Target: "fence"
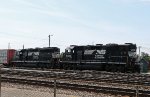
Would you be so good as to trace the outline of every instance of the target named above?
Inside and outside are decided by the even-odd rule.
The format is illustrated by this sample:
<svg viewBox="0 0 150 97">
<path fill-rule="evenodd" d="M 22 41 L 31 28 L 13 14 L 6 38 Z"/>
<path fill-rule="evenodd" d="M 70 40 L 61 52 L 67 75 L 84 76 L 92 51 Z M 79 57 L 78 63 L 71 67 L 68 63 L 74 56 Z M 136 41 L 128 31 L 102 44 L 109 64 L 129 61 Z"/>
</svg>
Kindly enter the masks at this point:
<svg viewBox="0 0 150 97">
<path fill-rule="evenodd" d="M 60 84 L 61 84 L 65 82 L 65 80 L 63 80 L 55 78 L 51 80 L 50 80 L 53 84 L 46 87 L 41 86 L 41 84 L 37 85 L 28 85 L 20 84 L 22 85 L 15 83 L 10 83 L 2 82 L 3 79 L 1 79 L 1 74 L 0 77 L 0 97 L 108 97 L 109 94 L 109 97 L 120 97 L 120 95 L 119 94 L 115 95 L 114 94 L 112 95 L 109 93 L 104 94 L 100 92 L 95 92 L 88 90 L 90 91 L 81 91 L 77 89 L 78 90 L 72 89 L 74 90 L 69 89 L 69 87 L 72 87 L 75 83 L 81 83 L 76 81 L 71 81 L 71 80 L 67 82 L 70 83 L 72 83 L 72 86 L 69 86 L 69 83 L 68 85 L 68 89 L 63 89 L 63 88 L 59 86 L 59 88 L 57 87 L 59 83 Z M 139 88 L 141 87 L 137 86 L 133 86 L 132 88 L 134 88 L 135 92 L 136 93 L 134 93 L 136 97 L 139 97 Z M 96 83 L 86 82 L 88 83 L 84 83 L 87 84 L 94 84 Z M 106 85 L 111 86 L 115 85 L 110 83 Z M 101 83 L 102 86 L 105 84 Z M 126 85 L 123 86 L 126 87 Z M 44 84 L 43 82 L 42 84 Z M 2 90 L 1 88 L 2 86 Z"/>
</svg>

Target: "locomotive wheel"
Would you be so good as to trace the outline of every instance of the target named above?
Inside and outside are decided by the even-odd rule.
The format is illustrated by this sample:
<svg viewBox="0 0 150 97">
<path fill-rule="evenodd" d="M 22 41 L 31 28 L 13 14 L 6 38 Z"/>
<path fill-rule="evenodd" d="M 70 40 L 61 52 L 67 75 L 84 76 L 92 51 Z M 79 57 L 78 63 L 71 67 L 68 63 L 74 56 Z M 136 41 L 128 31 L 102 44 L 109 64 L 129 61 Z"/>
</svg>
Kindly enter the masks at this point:
<svg viewBox="0 0 150 97">
<path fill-rule="evenodd" d="M 77 65 L 73 65 L 73 70 L 76 70 L 77 69 Z"/>
<path fill-rule="evenodd" d="M 64 64 L 63 67 L 65 70 L 68 70 L 68 65 L 66 64 Z"/>
<path fill-rule="evenodd" d="M 41 63 L 37 63 L 36 66 L 36 68 L 40 67 L 39 64 Z"/>
<path fill-rule="evenodd" d="M 123 71 L 121 69 L 121 66 L 117 66 L 117 71 L 119 72 Z"/>
<path fill-rule="evenodd" d="M 63 64 L 59 64 L 58 69 L 63 69 Z"/>
<path fill-rule="evenodd" d="M 54 64 L 51 64 L 51 68 L 54 69 L 55 69 Z"/>
<path fill-rule="evenodd" d="M 47 69 L 48 67 L 49 69 L 49 65 L 47 64 L 45 64 Z"/>
<path fill-rule="evenodd" d="M 72 64 L 70 65 L 68 65 L 68 69 L 71 70 L 75 70 L 76 69 L 76 65 Z"/>
<path fill-rule="evenodd" d="M 109 65 L 106 65 L 105 68 L 106 71 L 109 72 L 110 72 L 111 69 Z"/>
<path fill-rule="evenodd" d="M 118 71 L 124 73 L 125 71 L 124 66 L 118 66 Z"/>
<path fill-rule="evenodd" d="M 111 65 L 111 71 L 113 72 L 117 72 L 117 66 L 115 65 Z"/>
<path fill-rule="evenodd" d="M 70 65 L 67 65 L 67 70 L 71 70 L 71 66 L 72 65 L 68 66 Z"/>
</svg>

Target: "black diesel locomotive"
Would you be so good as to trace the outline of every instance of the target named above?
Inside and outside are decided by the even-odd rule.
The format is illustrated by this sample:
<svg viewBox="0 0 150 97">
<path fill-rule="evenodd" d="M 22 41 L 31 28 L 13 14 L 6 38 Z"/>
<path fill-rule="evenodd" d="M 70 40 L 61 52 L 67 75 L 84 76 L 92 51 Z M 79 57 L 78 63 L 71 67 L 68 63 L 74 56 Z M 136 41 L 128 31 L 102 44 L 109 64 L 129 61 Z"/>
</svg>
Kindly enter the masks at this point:
<svg viewBox="0 0 150 97">
<path fill-rule="evenodd" d="M 33 67 L 50 68 L 54 68 L 71 69 L 75 69 L 84 70 L 82 69 L 91 70 L 98 70 L 112 72 L 140 72 L 140 66 L 136 60 L 137 59 L 136 50 L 137 49 L 135 44 L 129 43 L 127 43 L 122 45 L 114 44 L 108 44 L 104 45 L 100 44 L 94 45 L 80 46 L 72 45 L 66 49 L 64 53 L 60 54 L 60 49 L 56 47 L 37 48 L 31 49 L 23 49 L 19 51 L 17 51 L 13 60 L 11 63 L 12 64 L 15 66 L 28 66 Z"/>
<path fill-rule="evenodd" d="M 10 63 L 14 66 L 21 67 L 38 67 L 45 68 L 49 68 L 53 67 L 51 68 L 57 67 L 59 61 L 60 49 L 56 47 L 46 47 L 44 48 L 37 48 L 23 49 L 19 51 L 16 51 L 16 53 L 12 62 Z"/>
<path fill-rule="evenodd" d="M 73 45 L 66 49 L 62 60 L 61 62 L 64 68 L 67 69 L 87 69 L 107 71 L 116 72 L 140 72 L 140 66 L 136 61 L 137 57 L 136 53 L 136 49 L 137 49 L 135 44 L 129 43 L 127 43 L 122 45 L 114 44 L 108 44 L 104 45 L 100 44 L 94 45 L 81 46 L 77 46 Z"/>
</svg>

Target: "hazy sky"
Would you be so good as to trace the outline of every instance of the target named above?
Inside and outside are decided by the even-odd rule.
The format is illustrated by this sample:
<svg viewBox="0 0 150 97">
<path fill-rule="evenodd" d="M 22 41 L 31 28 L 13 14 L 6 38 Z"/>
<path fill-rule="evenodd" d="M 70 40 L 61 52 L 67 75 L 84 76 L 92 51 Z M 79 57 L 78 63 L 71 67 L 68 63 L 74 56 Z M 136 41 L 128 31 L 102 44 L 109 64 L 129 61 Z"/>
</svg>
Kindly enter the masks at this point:
<svg viewBox="0 0 150 97">
<path fill-rule="evenodd" d="M 44 47 L 48 46 L 48 34 L 54 34 L 51 38 L 51 46 L 56 46 L 60 47 L 62 52 L 68 45 L 75 44 L 79 45 L 83 44 L 85 45 L 89 44 L 93 44 L 122 43 L 135 43 L 139 46 L 144 47 L 141 49 L 147 52 L 150 52 L 150 0 L 0 0 L 0 41 L 0 48 L 8 48 L 8 43 L 10 43 L 12 48 L 20 49 L 24 43 L 25 48 L 40 47 Z"/>
</svg>

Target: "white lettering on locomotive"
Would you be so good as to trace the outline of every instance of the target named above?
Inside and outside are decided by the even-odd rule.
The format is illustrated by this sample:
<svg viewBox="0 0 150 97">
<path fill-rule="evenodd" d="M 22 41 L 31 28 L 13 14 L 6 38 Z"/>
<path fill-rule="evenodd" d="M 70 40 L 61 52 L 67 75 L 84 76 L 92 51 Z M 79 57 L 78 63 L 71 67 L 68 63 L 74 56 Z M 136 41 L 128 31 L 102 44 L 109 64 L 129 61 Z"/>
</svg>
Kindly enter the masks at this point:
<svg viewBox="0 0 150 97">
<path fill-rule="evenodd" d="M 102 55 L 106 54 L 106 50 L 97 50 L 97 53 Z"/>
<path fill-rule="evenodd" d="M 103 59 L 106 58 L 102 55 L 95 55 L 95 59 Z"/>
<path fill-rule="evenodd" d="M 39 56 L 39 52 L 30 52 L 29 51 L 28 56 L 36 55 L 34 56 Z"/>
<path fill-rule="evenodd" d="M 106 50 L 97 50 L 97 53 L 95 55 L 95 59 L 104 59 L 105 58 L 104 55 L 106 54 Z"/>
</svg>

